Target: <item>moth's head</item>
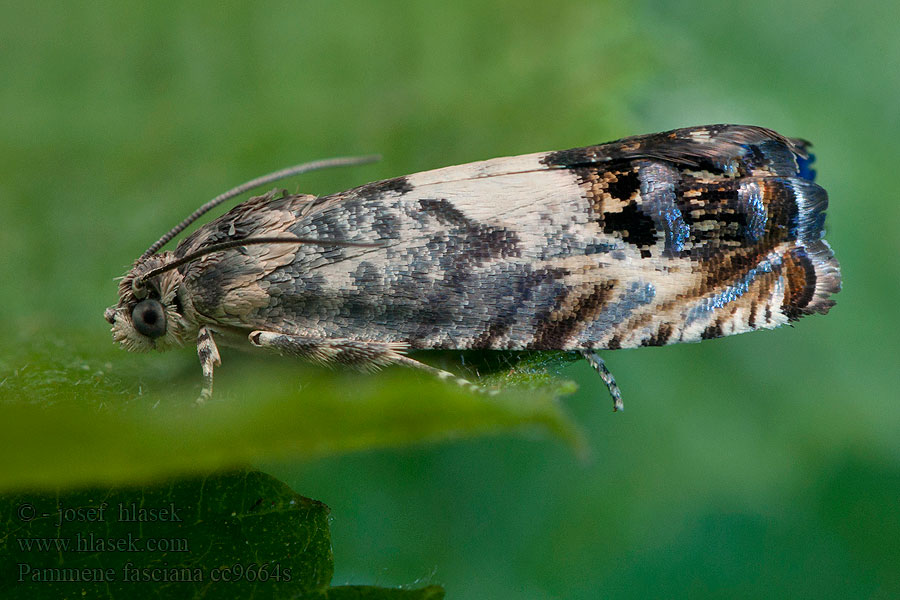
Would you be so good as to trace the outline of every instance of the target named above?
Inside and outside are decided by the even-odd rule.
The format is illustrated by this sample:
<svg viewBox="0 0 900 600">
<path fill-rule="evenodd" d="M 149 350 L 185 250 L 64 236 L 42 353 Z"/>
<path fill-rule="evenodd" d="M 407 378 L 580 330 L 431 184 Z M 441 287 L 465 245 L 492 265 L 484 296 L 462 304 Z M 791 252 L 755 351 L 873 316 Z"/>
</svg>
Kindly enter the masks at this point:
<svg viewBox="0 0 900 600">
<path fill-rule="evenodd" d="M 196 210 L 147 249 L 120 282 L 118 304 L 106 309 L 104 316 L 111 325 L 114 340 L 130 351 L 166 350 L 182 345 L 198 332 L 197 315 L 193 310 L 189 295 L 179 290 L 184 277 L 176 268 L 206 254 L 252 243 L 273 243 L 272 239 L 264 237 L 251 240 L 233 240 L 219 244 L 211 244 L 196 252 L 176 259 L 172 252 L 157 252 L 166 244 L 201 216 L 216 206 L 249 190 L 284 178 L 319 169 L 360 164 L 375 161 L 377 156 L 328 159 L 304 163 L 254 179 L 219 195 Z M 292 237 L 273 240 L 277 243 L 305 243 L 301 239 Z M 372 245 L 341 242 L 336 245 L 367 246 Z"/>
<path fill-rule="evenodd" d="M 163 267 L 175 260 L 173 252 L 163 252 L 138 259 L 128 273 L 120 280 L 118 304 L 106 309 L 104 316 L 112 326 L 111 330 L 114 340 L 129 351 L 144 352 L 153 349 L 161 351 L 184 345 L 186 340 L 196 329 L 185 315 L 185 307 L 179 291 L 183 276 L 176 268 L 145 278 L 150 271 Z"/>
</svg>

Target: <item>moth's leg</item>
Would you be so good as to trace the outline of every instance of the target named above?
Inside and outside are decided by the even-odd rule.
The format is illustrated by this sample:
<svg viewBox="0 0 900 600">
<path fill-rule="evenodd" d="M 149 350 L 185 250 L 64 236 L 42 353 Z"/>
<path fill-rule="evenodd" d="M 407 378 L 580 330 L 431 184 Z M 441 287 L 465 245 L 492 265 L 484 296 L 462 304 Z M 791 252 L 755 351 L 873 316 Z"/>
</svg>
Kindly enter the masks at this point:
<svg viewBox="0 0 900 600">
<path fill-rule="evenodd" d="M 219 353 L 211 332 L 206 326 L 200 328 L 197 343 L 197 350 L 204 378 L 204 384 L 196 403 L 202 404 L 212 396 L 213 383 L 213 373 L 214 367 L 220 365 L 221 361 Z"/>
<path fill-rule="evenodd" d="M 601 378 L 606 385 L 613 400 L 613 411 L 622 411 L 624 408 L 620 390 L 613 376 L 606 366 L 602 358 L 592 350 L 580 350 L 582 355 L 599 374 Z"/>
<path fill-rule="evenodd" d="M 486 392 L 490 395 L 496 394 L 496 390 L 487 390 L 469 381 L 450 372 L 442 370 L 437 368 L 415 360 L 402 354 L 400 358 L 396 363 L 426 371 L 442 380 L 451 380 L 457 384 L 471 391 L 480 392 Z"/>
<path fill-rule="evenodd" d="M 473 390 L 482 390 L 478 386 L 454 374 L 417 361 L 405 355 L 408 344 L 401 342 L 387 342 L 293 335 L 263 331 L 254 331 L 249 335 L 250 343 L 258 347 L 268 348 L 327 366 L 337 363 L 347 365 L 365 370 L 374 371 L 391 364 L 399 364 L 423 370 L 443 380 L 452 380 L 458 384 Z"/>
<path fill-rule="evenodd" d="M 272 349 L 280 353 L 295 356 L 323 365 L 343 364 L 364 370 L 374 371 L 384 366 L 398 362 L 407 344 L 399 343 L 365 341 L 341 338 L 330 338 L 315 336 L 295 335 L 266 331 L 252 331 L 248 337 L 251 344 L 258 347 Z"/>
</svg>

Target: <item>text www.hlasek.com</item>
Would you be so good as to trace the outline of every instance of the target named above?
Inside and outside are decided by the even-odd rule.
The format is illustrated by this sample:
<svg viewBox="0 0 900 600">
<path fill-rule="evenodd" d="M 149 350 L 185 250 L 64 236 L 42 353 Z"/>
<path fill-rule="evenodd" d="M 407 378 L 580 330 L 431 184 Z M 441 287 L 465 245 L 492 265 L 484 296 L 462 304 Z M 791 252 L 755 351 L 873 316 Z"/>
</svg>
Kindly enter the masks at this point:
<svg viewBox="0 0 900 600">
<path fill-rule="evenodd" d="M 24 552 L 36 551 L 41 552 L 132 552 L 190 552 L 189 543 L 186 538 L 147 538 L 135 537 L 130 534 L 116 538 L 108 538 L 96 536 L 92 534 L 84 535 L 78 533 L 73 537 L 41 538 L 18 538 L 19 549 Z"/>
</svg>

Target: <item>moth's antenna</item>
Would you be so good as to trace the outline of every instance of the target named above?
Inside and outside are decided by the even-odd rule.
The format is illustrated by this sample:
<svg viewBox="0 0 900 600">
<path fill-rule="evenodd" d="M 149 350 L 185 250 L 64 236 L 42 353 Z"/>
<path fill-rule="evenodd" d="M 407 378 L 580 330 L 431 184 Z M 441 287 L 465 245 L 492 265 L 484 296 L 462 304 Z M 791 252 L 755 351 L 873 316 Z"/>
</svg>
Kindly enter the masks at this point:
<svg viewBox="0 0 900 600">
<path fill-rule="evenodd" d="M 145 281 L 155 276 L 195 260 L 208 254 L 242 246 L 265 244 L 314 244 L 324 246 L 355 247 L 381 247 L 381 243 L 352 242 L 341 240 L 314 238 L 282 237 L 257 237 L 238 240 L 233 240 L 212 244 L 160 267 L 156 268 L 134 279 L 134 285 L 140 289 Z"/>
<path fill-rule="evenodd" d="M 223 202 L 252 189 L 286 178 L 311 171 L 334 167 L 359 165 L 374 162 L 381 158 L 377 155 L 356 157 L 342 157 L 313 161 L 293 166 L 255 178 L 220 195 L 203 205 L 154 243 L 141 255 L 140 260 L 153 254 L 196 220 L 210 210 Z"/>
</svg>

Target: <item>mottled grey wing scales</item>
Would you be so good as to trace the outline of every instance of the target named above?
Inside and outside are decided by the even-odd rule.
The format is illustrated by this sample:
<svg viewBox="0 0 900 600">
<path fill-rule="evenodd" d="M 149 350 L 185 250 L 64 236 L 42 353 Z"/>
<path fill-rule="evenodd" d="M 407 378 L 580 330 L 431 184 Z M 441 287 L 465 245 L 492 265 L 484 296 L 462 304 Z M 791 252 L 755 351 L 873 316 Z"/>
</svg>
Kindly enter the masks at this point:
<svg viewBox="0 0 900 600">
<path fill-rule="evenodd" d="M 483 161 L 382 181 L 323 198 L 271 194 L 244 205 L 213 222 L 205 239 L 189 238 L 176 251 L 183 254 L 205 244 L 232 238 L 279 234 L 382 243 L 383 247 L 249 246 L 242 252 L 216 253 L 190 266 L 185 275 L 198 312 L 222 326 L 280 332 L 291 335 L 406 343 L 413 348 L 572 349 L 619 348 L 689 341 L 777 325 L 811 312 L 826 312 L 840 283 L 837 265 L 821 236 L 827 197 L 813 182 L 805 143 L 756 127 L 711 126 L 625 139 L 600 146 Z"/>
</svg>

